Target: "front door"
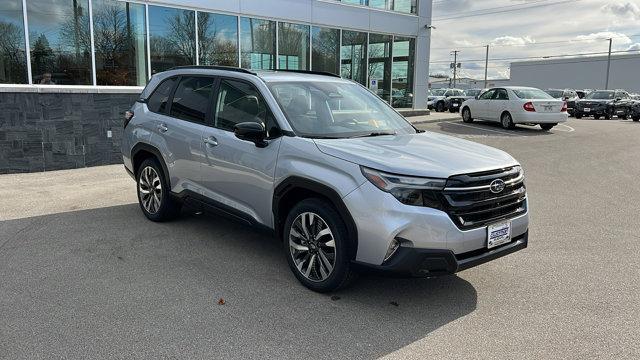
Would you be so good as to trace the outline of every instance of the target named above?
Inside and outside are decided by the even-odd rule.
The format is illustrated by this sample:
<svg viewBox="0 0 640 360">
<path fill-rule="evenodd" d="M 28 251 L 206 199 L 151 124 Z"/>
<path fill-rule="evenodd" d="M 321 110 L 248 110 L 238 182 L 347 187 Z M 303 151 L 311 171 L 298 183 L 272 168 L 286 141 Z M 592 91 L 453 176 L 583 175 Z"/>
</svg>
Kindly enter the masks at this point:
<svg viewBox="0 0 640 360">
<path fill-rule="evenodd" d="M 206 158 L 203 164 L 202 172 L 205 196 L 225 206 L 250 216 L 262 224 L 270 226 L 272 221 L 272 193 L 277 157 L 281 138 L 269 139 L 278 133 L 275 120 L 259 91 L 249 82 L 231 79 L 221 79 L 217 94 L 211 124 L 202 135 Z M 234 126 L 242 122 L 258 122 L 264 125 L 268 132 L 269 143 L 266 147 L 258 147 L 252 142 L 241 140 L 234 135 Z"/>
<path fill-rule="evenodd" d="M 495 92 L 494 88 L 483 93 L 478 99 L 473 107 L 472 112 L 473 117 L 482 119 L 486 119 L 488 115 L 488 108 L 490 104 L 492 98 Z"/>
</svg>

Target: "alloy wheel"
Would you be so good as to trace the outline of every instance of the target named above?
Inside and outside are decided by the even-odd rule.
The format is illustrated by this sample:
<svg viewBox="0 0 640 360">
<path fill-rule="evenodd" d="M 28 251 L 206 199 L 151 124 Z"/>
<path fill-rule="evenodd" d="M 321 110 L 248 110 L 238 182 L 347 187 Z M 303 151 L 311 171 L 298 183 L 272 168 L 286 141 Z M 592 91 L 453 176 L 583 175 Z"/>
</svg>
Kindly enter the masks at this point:
<svg viewBox="0 0 640 360">
<path fill-rule="evenodd" d="M 326 280 L 331 274 L 336 264 L 336 247 L 334 235 L 328 225 L 318 214 L 311 212 L 304 212 L 296 217 L 291 226 L 289 233 L 289 244 L 290 254 L 298 271 L 307 279 L 313 281 L 318 282 Z"/>
<path fill-rule="evenodd" d="M 154 168 L 150 166 L 146 166 L 141 172 L 139 178 L 138 188 L 141 204 L 148 213 L 153 214 L 157 213 L 160 209 L 162 196 L 162 185 L 158 174 Z"/>
</svg>

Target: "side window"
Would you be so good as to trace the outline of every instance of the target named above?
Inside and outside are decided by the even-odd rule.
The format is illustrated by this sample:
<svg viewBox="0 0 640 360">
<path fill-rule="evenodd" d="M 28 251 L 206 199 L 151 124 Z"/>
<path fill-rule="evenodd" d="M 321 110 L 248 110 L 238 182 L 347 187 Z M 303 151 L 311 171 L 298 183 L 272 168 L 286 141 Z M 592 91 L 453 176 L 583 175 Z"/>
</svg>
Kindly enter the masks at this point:
<svg viewBox="0 0 640 360">
<path fill-rule="evenodd" d="M 195 122 L 204 123 L 214 84 L 214 78 L 210 77 L 183 77 L 176 89 L 171 105 L 170 116 L 180 119 Z"/>
<path fill-rule="evenodd" d="M 274 137 L 278 132 L 278 127 L 273 116 L 269 110 L 263 98 L 254 86 L 246 82 L 231 80 L 222 80 L 220 84 L 214 121 L 214 126 L 224 130 L 233 131 L 236 124 L 244 122 L 257 122 L 263 124 L 268 133 L 268 137 Z"/>
<path fill-rule="evenodd" d="M 479 98 L 479 99 L 483 100 L 487 100 L 491 99 L 496 91 L 494 88 L 483 93 Z"/>
<path fill-rule="evenodd" d="M 157 87 L 147 101 L 147 105 L 150 111 L 157 113 L 165 113 L 167 106 L 169 97 L 177 79 L 178 78 L 173 77 L 165 80 L 161 83 Z"/>
<path fill-rule="evenodd" d="M 508 94 L 506 90 L 504 89 L 497 89 L 495 93 L 494 98 L 496 100 L 509 100 Z"/>
</svg>

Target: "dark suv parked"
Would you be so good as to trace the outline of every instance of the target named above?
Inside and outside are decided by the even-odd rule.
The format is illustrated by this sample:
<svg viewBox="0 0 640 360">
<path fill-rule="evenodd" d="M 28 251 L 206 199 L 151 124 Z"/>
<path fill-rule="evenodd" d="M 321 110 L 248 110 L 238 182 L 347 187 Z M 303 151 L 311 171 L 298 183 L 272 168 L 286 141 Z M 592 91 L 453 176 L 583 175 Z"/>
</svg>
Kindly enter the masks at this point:
<svg viewBox="0 0 640 360">
<path fill-rule="evenodd" d="M 577 119 L 592 115 L 597 120 L 602 117 L 609 120 L 616 115 L 622 119 L 627 119 L 627 104 L 630 99 L 628 92 L 621 90 L 596 90 L 587 95 L 585 98 L 576 102 L 574 114 Z"/>
</svg>

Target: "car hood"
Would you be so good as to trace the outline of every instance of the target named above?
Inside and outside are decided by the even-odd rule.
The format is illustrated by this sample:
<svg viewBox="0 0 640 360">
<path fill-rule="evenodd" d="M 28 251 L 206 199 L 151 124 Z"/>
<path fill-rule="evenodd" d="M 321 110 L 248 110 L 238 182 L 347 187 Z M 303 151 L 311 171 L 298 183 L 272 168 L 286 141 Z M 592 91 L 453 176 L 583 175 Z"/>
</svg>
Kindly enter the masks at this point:
<svg viewBox="0 0 640 360">
<path fill-rule="evenodd" d="M 613 103 L 614 101 L 615 100 L 607 99 L 582 99 L 578 101 L 581 103 Z"/>
<path fill-rule="evenodd" d="M 428 132 L 416 134 L 344 139 L 314 139 L 320 151 L 326 154 L 367 167 L 395 174 L 444 178 L 458 174 L 479 172 L 517 165 L 517 161 L 507 153 L 491 147 L 458 138 L 434 133 Z"/>
</svg>

